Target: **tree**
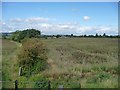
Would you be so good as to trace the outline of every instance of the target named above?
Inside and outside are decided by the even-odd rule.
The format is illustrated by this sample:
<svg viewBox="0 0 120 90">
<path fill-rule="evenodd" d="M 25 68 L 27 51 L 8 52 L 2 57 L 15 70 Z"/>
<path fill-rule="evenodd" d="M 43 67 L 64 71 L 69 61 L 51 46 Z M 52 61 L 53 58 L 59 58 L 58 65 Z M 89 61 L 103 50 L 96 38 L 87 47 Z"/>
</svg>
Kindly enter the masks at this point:
<svg viewBox="0 0 120 90">
<path fill-rule="evenodd" d="M 99 35 L 99 37 L 102 37 L 102 35 Z"/>
<path fill-rule="evenodd" d="M 72 37 L 75 35 L 71 34 L 71 38 Z"/>
<path fill-rule="evenodd" d="M 33 29 L 28 29 L 26 30 L 13 32 L 12 36 L 11 37 L 12 40 L 20 42 L 24 39 L 27 38 L 39 38 L 41 36 L 41 32 L 39 30 Z"/>
<path fill-rule="evenodd" d="M 106 34 L 104 32 L 103 37 L 106 37 Z"/>
<path fill-rule="evenodd" d="M 61 37 L 61 35 L 56 35 L 56 39 L 57 38 Z"/>
<path fill-rule="evenodd" d="M 36 73 L 41 71 L 45 69 L 47 64 L 47 63 L 46 59 L 47 61 L 46 49 L 45 45 L 42 43 L 40 39 L 34 38 L 27 38 L 29 39 L 24 39 L 22 42 L 22 46 L 18 55 L 18 63 L 21 68 L 22 66 L 23 75 L 31 75 L 31 73 Z"/>
<path fill-rule="evenodd" d="M 84 36 L 85 37 L 87 37 L 86 33 Z"/>
<path fill-rule="evenodd" d="M 98 37 L 98 34 L 96 33 L 95 37 Z"/>
</svg>

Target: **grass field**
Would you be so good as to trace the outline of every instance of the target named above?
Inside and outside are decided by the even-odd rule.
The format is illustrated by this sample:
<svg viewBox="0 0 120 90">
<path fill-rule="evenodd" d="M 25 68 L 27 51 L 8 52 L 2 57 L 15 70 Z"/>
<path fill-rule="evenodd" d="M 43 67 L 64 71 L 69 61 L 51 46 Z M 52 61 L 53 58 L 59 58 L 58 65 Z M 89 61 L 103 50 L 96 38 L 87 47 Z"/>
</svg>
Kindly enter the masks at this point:
<svg viewBox="0 0 120 90">
<path fill-rule="evenodd" d="M 51 82 L 51 88 L 56 88 L 60 86 L 58 85 L 62 85 L 66 88 L 76 88 L 80 87 L 80 83 L 82 88 L 114 88 L 118 87 L 118 39 L 116 38 L 60 38 L 56 39 L 42 39 L 42 40 L 45 44 L 47 48 L 48 54 L 48 58 L 47 63 L 48 61 L 48 66 L 46 70 L 39 73 L 28 78 L 27 78 L 23 76 L 18 76 L 18 71 L 19 67 L 17 64 L 16 54 L 17 54 L 20 44 L 7 40 L 3 40 L 2 43 L 3 44 L 2 51 L 3 59 L 2 57 L 3 71 L 3 80 L 6 81 L 13 81 L 17 79 L 17 80 L 22 81 L 26 81 L 30 82 L 43 79 L 52 81 Z M 3 87 L 9 88 L 13 88 L 14 84 L 10 82 L 5 82 L 4 84 L 3 82 Z M 37 87 L 37 85 L 29 84 L 19 84 L 19 88 L 26 87 Z"/>
<path fill-rule="evenodd" d="M 17 46 L 15 42 L 8 40 L 2 40 L 2 80 L 5 81 L 9 81 L 11 82 L 3 82 L 2 86 L 3 84 L 3 87 L 10 86 L 12 86 L 8 84 L 11 84 L 12 79 L 13 81 L 15 77 L 14 76 L 15 72 L 13 72 L 15 69 L 14 65 L 15 65 L 16 60 L 14 59 L 16 56 L 16 54 Z"/>
</svg>

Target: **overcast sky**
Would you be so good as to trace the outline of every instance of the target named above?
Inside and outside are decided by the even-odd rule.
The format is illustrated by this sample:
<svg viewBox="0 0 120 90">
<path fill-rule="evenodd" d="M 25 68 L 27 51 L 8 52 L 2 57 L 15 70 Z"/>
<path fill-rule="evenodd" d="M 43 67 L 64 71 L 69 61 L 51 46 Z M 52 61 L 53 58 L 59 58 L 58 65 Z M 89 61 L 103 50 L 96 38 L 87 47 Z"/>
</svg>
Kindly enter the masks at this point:
<svg viewBox="0 0 120 90">
<path fill-rule="evenodd" d="M 3 2 L 2 5 L 2 15 L 3 13 L 2 20 L 2 32 L 12 32 L 18 30 L 22 30 L 30 28 L 38 29 L 39 30 L 44 34 L 74 34 L 78 35 L 83 34 L 97 34 L 95 33 L 102 34 L 104 33 L 109 34 L 118 34 L 118 3 L 116 2 L 72 2 L 28 2 Z"/>
</svg>

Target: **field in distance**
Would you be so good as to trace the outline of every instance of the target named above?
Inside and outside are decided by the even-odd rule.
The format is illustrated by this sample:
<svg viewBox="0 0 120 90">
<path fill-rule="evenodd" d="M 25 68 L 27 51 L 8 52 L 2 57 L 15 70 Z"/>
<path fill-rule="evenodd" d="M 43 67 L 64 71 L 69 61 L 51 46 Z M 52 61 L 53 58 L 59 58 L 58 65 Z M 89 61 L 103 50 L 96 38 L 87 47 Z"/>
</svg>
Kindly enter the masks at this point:
<svg viewBox="0 0 120 90">
<path fill-rule="evenodd" d="M 2 53 L 3 51 L 3 57 L 2 61 L 3 65 L 3 80 L 6 81 L 13 81 L 17 79 L 17 80 L 22 81 L 30 81 L 36 78 L 43 77 L 46 79 L 51 81 L 51 88 L 56 88 L 60 86 L 58 85 L 63 85 L 63 87 L 68 88 L 78 88 L 80 83 L 82 88 L 113 88 L 118 87 L 118 39 L 116 38 L 56 38 L 52 39 L 48 38 L 50 39 L 42 39 L 42 40 L 45 44 L 47 48 L 48 54 L 48 61 L 47 59 L 48 64 L 48 68 L 44 71 L 43 71 L 36 75 L 31 76 L 30 78 L 26 78 L 22 76 L 19 76 L 18 73 L 19 66 L 17 66 L 17 60 L 16 58 L 17 50 L 20 46 L 20 44 L 9 40 L 3 40 L 3 48 Z M 31 87 L 37 87 L 37 86 L 32 84 L 26 85 L 22 85 L 22 84 L 18 86 L 22 88 Z M 14 87 L 14 84 L 8 83 L 3 83 L 4 88 L 5 87 Z"/>
</svg>

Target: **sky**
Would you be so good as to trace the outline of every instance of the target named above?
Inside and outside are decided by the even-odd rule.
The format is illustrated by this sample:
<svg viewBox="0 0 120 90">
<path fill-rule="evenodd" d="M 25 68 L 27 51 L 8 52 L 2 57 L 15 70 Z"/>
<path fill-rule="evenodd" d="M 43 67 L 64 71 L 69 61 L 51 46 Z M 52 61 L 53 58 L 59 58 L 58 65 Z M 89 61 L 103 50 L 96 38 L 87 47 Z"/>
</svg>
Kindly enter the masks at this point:
<svg viewBox="0 0 120 90">
<path fill-rule="evenodd" d="M 3 0 L 1 1 L 8 2 L 119 2 L 119 0 Z"/>
<path fill-rule="evenodd" d="M 63 34 L 73 34 L 77 35 L 86 34 L 97 34 L 95 33 L 101 34 L 105 33 L 111 35 L 118 34 L 118 3 L 116 2 L 2 2 L 2 31 L 0 31 L 1 32 L 12 32 L 18 30 L 22 30 L 29 29 L 33 28 L 41 31 L 43 35 L 44 34 L 50 35 Z"/>
</svg>

